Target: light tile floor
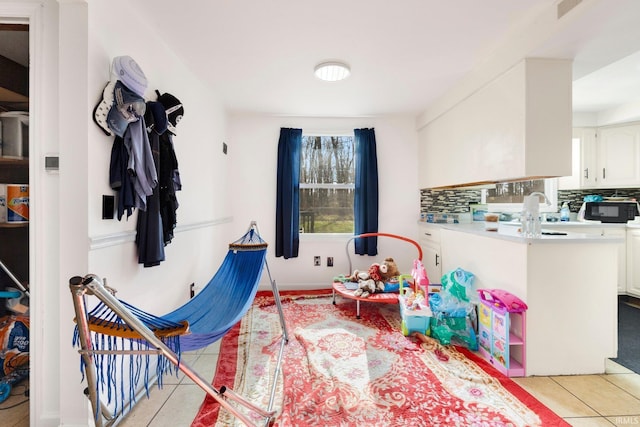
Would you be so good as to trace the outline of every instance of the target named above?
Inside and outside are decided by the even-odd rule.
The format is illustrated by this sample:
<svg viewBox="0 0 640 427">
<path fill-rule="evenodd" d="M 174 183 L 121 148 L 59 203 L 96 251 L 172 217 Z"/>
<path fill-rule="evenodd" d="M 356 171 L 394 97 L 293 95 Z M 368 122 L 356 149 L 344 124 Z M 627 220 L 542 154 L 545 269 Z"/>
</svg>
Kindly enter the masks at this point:
<svg viewBox="0 0 640 427">
<path fill-rule="evenodd" d="M 640 376 L 625 368 L 611 361 L 607 361 L 607 374 L 597 375 L 514 378 L 514 381 L 573 426 L 582 427 L 640 425 Z M 166 382 L 162 391 L 154 387 L 151 393 L 151 399 L 142 399 L 118 425 L 128 427 L 137 427 L 141 426 L 162 427 L 190 426 L 205 396 L 204 392 L 188 378 L 180 377 L 170 385 Z M 218 347 L 214 346 L 202 352 L 189 355 L 193 368 L 203 376 L 213 378 L 218 354 Z"/>
<path fill-rule="evenodd" d="M 600 375 L 535 377 L 515 378 L 513 380 L 574 427 L 616 426 L 640 425 L 640 376 L 625 368 L 611 361 L 607 361 L 606 373 Z M 151 387 L 150 398 L 142 397 L 130 412 L 117 425 L 125 427 L 189 427 L 205 397 L 205 392 L 182 373 L 175 377 L 166 377 L 163 388 Z M 12 395 L 0 405 L 0 425 L 4 427 L 29 427 L 29 406 L 24 395 L 26 386 L 19 384 L 12 389 Z M 215 372 L 219 349 L 219 342 L 205 349 L 183 355 L 185 361 L 204 378 L 213 378 Z M 16 405 L 13 409 L 4 409 Z"/>
</svg>

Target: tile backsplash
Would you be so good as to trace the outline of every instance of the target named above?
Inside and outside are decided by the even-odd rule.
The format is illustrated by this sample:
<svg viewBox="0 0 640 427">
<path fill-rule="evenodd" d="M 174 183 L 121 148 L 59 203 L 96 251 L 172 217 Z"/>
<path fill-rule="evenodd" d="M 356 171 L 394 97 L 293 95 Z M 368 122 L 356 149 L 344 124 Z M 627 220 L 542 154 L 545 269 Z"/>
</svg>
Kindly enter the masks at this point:
<svg viewBox="0 0 640 427">
<path fill-rule="evenodd" d="M 434 190 L 424 189 L 420 191 L 420 209 L 421 213 L 433 212 L 458 213 L 462 213 L 469 212 L 469 204 L 476 204 L 481 202 L 481 190 Z M 569 203 L 571 212 L 577 213 L 583 202 L 584 196 L 588 195 L 597 194 L 606 197 L 617 197 L 640 198 L 640 188 L 626 188 L 624 189 L 597 189 L 575 190 L 558 190 L 558 209 L 565 201 Z"/>
<path fill-rule="evenodd" d="M 577 213 L 582 205 L 584 196 L 591 195 L 600 195 L 604 197 L 619 197 L 636 198 L 640 197 L 640 188 L 626 188 L 624 189 L 598 189 L 576 190 L 558 190 L 558 206 L 560 207 L 564 201 L 569 202 L 570 211 Z"/>
<path fill-rule="evenodd" d="M 481 190 L 427 190 L 421 190 L 421 196 L 420 207 L 421 213 L 434 212 L 459 213 L 464 213 L 469 212 L 469 204 L 475 204 L 480 203 L 481 197 Z"/>
</svg>

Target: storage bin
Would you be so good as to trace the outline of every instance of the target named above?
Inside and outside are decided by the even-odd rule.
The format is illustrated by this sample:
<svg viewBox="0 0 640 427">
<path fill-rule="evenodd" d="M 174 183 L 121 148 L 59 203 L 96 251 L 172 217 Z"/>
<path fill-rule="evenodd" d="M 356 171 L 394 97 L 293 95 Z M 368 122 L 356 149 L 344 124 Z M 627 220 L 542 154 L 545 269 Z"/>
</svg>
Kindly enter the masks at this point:
<svg viewBox="0 0 640 427">
<path fill-rule="evenodd" d="M 10 112 L 0 113 L 1 132 L 0 137 L 0 146 L 1 150 L 0 154 L 4 157 L 17 158 L 23 158 L 28 157 L 29 141 L 29 115 L 27 112 L 15 111 Z"/>
</svg>

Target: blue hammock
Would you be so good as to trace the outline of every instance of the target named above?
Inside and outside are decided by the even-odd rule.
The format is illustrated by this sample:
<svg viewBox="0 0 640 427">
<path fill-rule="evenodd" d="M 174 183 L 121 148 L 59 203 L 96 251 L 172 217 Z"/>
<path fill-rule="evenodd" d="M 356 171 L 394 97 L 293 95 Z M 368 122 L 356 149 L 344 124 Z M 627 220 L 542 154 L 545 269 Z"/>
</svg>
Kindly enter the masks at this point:
<svg viewBox="0 0 640 427">
<path fill-rule="evenodd" d="M 230 328 L 240 320 L 250 307 L 256 294 L 265 261 L 267 245 L 254 230 L 250 229 L 244 236 L 229 246 L 229 250 L 219 269 L 203 290 L 181 307 L 172 312 L 162 316 L 166 320 L 178 323 L 185 320 L 189 323 L 189 333 L 179 337 L 181 351 L 188 351 L 203 348 L 219 339 L 228 332 Z"/>
<path fill-rule="evenodd" d="M 127 398 L 130 408 L 135 399 L 135 386 L 142 377 L 147 395 L 150 376 L 149 365 L 151 355 L 157 355 L 156 373 L 158 385 L 162 386 L 162 377 L 176 368 L 182 371 L 207 393 L 246 424 L 251 424 L 248 418 L 227 403 L 228 398 L 269 419 L 276 413 L 272 409 L 276 383 L 274 380 L 269 407 L 266 411 L 257 407 L 225 387 L 218 391 L 180 359 L 181 352 L 200 349 L 221 338 L 245 315 L 255 298 L 264 266 L 268 266 L 266 262 L 267 243 L 259 236 L 256 224 L 252 223 L 248 231 L 239 239 L 229 245 L 229 250 L 219 269 L 202 291 L 181 307 L 163 316 L 154 316 L 114 297 L 113 290 L 106 287 L 98 277 L 91 274 L 84 277 L 74 277 L 70 279 L 70 287 L 73 297 L 77 323 L 72 344 L 81 348 L 81 372 L 87 377 L 89 397 L 93 406 L 96 425 L 101 425 L 103 418 L 113 421 L 116 414 L 124 415 Z M 278 361 L 279 367 L 288 337 L 278 290 L 275 281 L 269 276 L 283 331 Z M 129 355 L 128 371 L 130 388 L 126 392 L 121 380 L 117 382 L 115 372 L 122 369 L 117 355 Z M 115 404 L 114 415 L 109 413 L 100 405 L 100 396 L 104 388 L 107 392 L 107 401 Z M 88 312 L 84 295 L 95 295 L 101 302 Z M 221 396 L 226 391 L 225 398 Z"/>
</svg>

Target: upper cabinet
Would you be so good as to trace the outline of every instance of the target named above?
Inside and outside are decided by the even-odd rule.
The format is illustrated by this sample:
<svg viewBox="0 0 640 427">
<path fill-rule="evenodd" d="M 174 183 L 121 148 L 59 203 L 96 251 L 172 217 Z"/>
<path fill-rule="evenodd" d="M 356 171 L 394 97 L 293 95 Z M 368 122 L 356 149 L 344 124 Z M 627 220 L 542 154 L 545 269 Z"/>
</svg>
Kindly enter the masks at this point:
<svg viewBox="0 0 640 427">
<path fill-rule="evenodd" d="M 598 132 L 597 147 L 597 186 L 605 188 L 624 187 L 632 186 L 635 187 L 640 186 L 640 125 L 630 125 L 607 128 L 603 128 Z"/>
<path fill-rule="evenodd" d="M 597 128 L 573 128 L 572 151 L 572 175 L 558 178 L 558 189 L 563 190 L 569 189 L 592 188 L 596 186 L 597 179 L 596 146 L 596 140 Z"/>
<path fill-rule="evenodd" d="M 572 175 L 559 179 L 559 189 L 619 188 L 640 187 L 640 124 L 636 123 L 598 128 L 586 128 L 574 129 L 573 148 L 573 162 Z"/>
<path fill-rule="evenodd" d="M 572 113 L 571 98 L 572 78 L 571 61 L 551 59 L 526 59 L 505 72 L 419 129 L 419 188 L 433 188 L 468 185 L 532 178 L 564 176 L 571 174 L 571 134 Z"/>
</svg>

